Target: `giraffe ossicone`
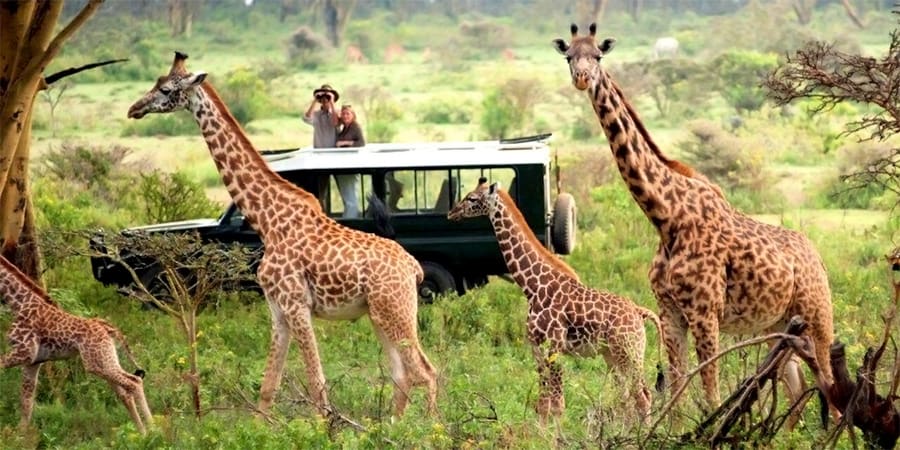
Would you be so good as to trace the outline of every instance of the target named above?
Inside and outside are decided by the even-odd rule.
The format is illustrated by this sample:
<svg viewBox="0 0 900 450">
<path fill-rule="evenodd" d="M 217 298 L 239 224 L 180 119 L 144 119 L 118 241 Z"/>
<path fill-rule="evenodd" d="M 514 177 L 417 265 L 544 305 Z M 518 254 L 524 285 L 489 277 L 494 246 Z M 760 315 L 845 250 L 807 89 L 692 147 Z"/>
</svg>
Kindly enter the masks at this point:
<svg viewBox="0 0 900 450">
<path fill-rule="evenodd" d="M 159 78 L 151 90 L 131 106 L 127 117 L 140 118 L 149 113 L 168 113 L 186 108 L 194 116 L 228 192 L 252 228 L 259 234 L 265 249 L 257 274 L 271 314 L 272 336 L 258 407 L 263 414 L 269 411 L 281 380 L 291 336 L 298 342 L 305 364 L 310 398 L 320 414 L 332 413 L 312 322 L 314 317 L 335 320 L 355 319 L 367 314 L 389 358 L 394 386 L 394 411 L 401 416 L 408 404 L 410 388 L 423 385 L 428 391 L 428 412 L 436 412 L 436 372 L 421 347 L 417 332 L 418 285 L 424 276 L 419 263 L 396 242 L 342 226 L 325 214 L 317 198 L 271 170 L 203 73 L 192 74 L 185 67 L 186 54 L 177 52 L 168 74 Z"/>
<path fill-rule="evenodd" d="M 811 242 L 802 233 L 762 223 L 734 209 L 717 186 L 689 167 L 664 155 L 650 135 L 620 88 L 600 63 L 611 48 L 609 39 L 596 43 L 596 24 L 591 24 L 588 35 L 579 35 L 577 26 L 573 24 L 571 42 L 555 39 L 553 45 L 567 60 L 573 85 L 586 93 L 606 136 L 620 173 L 633 198 L 657 230 L 660 239 L 649 273 L 650 283 L 658 302 L 669 363 L 671 383 L 682 383 L 686 364 L 687 332 L 692 332 L 699 361 L 707 361 L 719 351 L 719 333 L 754 334 L 766 331 L 780 332 L 793 315 L 799 315 L 810 324 L 807 333 L 814 342 L 818 365 L 828 383 L 833 382 L 829 351 L 833 338 L 831 294 L 824 263 Z M 700 372 L 708 405 L 715 408 L 719 403 L 717 362 L 713 361 Z M 799 367 L 792 363 L 786 369 L 786 380 L 799 380 Z M 800 393 L 799 386 L 789 386 L 789 392 Z"/>
<path fill-rule="evenodd" d="M 492 225 L 509 272 L 528 300 L 527 333 L 539 375 L 539 397 L 535 408 L 544 423 L 549 416 L 561 416 L 565 406 L 562 382 L 562 369 L 557 355 L 593 356 L 601 354 L 632 396 L 636 412 L 645 420 L 650 416 L 651 394 L 643 380 L 644 358 L 646 343 L 644 320 L 652 320 L 661 336 L 660 321 L 653 312 L 615 294 L 592 289 L 582 284 L 574 270 L 544 247 L 531 230 L 511 196 L 495 184 L 487 185 L 487 179 L 482 177 L 474 190 L 466 195 L 448 214 L 450 220 L 487 216 Z"/>
</svg>

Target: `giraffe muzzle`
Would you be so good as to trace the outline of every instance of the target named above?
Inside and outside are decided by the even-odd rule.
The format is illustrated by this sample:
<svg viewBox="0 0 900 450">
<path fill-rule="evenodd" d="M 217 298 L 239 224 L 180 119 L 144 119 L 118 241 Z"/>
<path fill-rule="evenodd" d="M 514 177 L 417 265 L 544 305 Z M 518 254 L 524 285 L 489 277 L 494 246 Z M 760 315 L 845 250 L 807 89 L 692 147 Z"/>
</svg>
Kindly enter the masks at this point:
<svg viewBox="0 0 900 450">
<path fill-rule="evenodd" d="M 578 73 L 573 76 L 573 85 L 579 90 L 585 90 L 589 87 L 590 83 L 590 77 L 585 73 Z"/>
</svg>

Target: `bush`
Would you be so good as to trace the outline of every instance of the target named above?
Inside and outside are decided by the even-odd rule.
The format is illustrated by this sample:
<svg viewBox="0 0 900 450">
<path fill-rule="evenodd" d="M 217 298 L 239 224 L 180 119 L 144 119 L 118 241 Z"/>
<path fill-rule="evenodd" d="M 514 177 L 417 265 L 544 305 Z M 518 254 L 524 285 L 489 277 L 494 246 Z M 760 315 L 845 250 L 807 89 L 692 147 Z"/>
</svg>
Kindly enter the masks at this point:
<svg viewBox="0 0 900 450">
<path fill-rule="evenodd" d="M 865 169 L 873 166 L 875 162 L 889 157 L 896 151 L 883 143 L 873 142 L 859 143 L 840 149 L 838 165 L 838 176 L 825 183 L 817 197 L 817 206 L 826 208 L 891 209 L 897 203 L 897 194 L 886 189 L 885 185 L 875 179 L 878 175 Z"/>
<path fill-rule="evenodd" d="M 465 124 L 471 122 L 471 115 L 467 107 L 455 104 L 442 100 L 433 100 L 423 105 L 418 109 L 417 114 L 421 123 L 445 124 Z"/>
<path fill-rule="evenodd" d="M 329 56 L 326 51 L 330 46 L 326 38 L 306 26 L 302 26 L 296 30 L 290 37 L 288 45 L 288 59 L 291 63 L 298 64 L 301 68 L 309 70 L 315 69 L 325 62 Z"/>
<path fill-rule="evenodd" d="M 256 71 L 248 68 L 240 68 L 226 74 L 225 88 L 222 92 L 222 97 L 231 112 L 241 125 L 245 125 L 251 121 L 261 117 L 266 111 L 270 110 L 272 103 L 267 91 L 265 84 Z"/>
<path fill-rule="evenodd" d="M 695 118 L 705 111 L 704 105 L 714 92 L 710 88 L 713 79 L 707 68 L 685 58 L 659 60 L 651 62 L 637 62 L 623 64 L 617 72 L 617 79 L 628 96 L 633 99 L 642 94 L 649 94 L 661 117 Z"/>
<path fill-rule="evenodd" d="M 148 174 L 141 175 L 140 188 L 144 205 L 144 212 L 146 223 L 153 223 L 166 222 L 216 216 L 221 211 L 221 206 L 206 197 L 204 190 L 201 186 L 182 173 L 166 173 L 156 170 Z"/>
<path fill-rule="evenodd" d="M 492 90 L 482 102 L 483 110 L 481 120 L 481 130 L 491 139 L 497 139 L 509 137 L 516 131 L 522 131 L 527 122 L 533 117 L 534 105 L 541 100 L 541 87 L 539 82 L 535 80 L 517 79 L 511 79 L 498 88 Z"/>
<path fill-rule="evenodd" d="M 172 114 L 157 114 L 149 115 L 140 120 L 127 122 L 121 133 L 122 137 L 136 136 L 143 137 L 166 136 L 176 136 L 193 135 L 198 133 L 198 127 L 195 120 L 189 112 L 185 111 L 178 111 Z"/>
<path fill-rule="evenodd" d="M 775 69 L 778 63 L 776 55 L 771 53 L 762 53 L 746 50 L 730 50 L 713 60 L 710 65 L 710 70 L 718 75 L 719 79 L 718 87 L 721 94 L 730 105 L 739 113 L 759 110 L 766 100 L 766 96 L 761 86 L 761 82 L 767 73 Z"/>
</svg>

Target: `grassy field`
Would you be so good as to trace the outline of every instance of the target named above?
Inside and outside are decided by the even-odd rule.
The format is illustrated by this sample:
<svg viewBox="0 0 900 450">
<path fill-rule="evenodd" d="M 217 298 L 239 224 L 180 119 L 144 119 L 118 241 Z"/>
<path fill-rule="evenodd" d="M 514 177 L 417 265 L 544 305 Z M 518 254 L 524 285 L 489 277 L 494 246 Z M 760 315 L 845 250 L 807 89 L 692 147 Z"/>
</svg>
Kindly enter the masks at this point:
<svg viewBox="0 0 900 450">
<path fill-rule="evenodd" d="M 303 392 L 304 369 L 296 348 L 292 349 L 271 424 L 253 416 L 269 341 L 269 313 L 263 299 L 251 293 L 225 295 L 201 315 L 199 346 L 204 417 L 194 418 L 185 379 L 188 350 L 172 319 L 141 306 L 92 280 L 88 260 L 72 258 L 46 272 L 46 280 L 54 297 L 72 312 L 106 318 L 121 327 L 147 373 L 146 391 L 157 422 L 147 437 L 139 435 L 107 385 L 83 371 L 78 360 L 48 364 L 42 375 L 32 429 L 17 432 L 20 370 L 3 371 L 0 380 L 0 448 L 132 449 L 285 448 L 635 448 L 649 430 L 632 420 L 628 405 L 602 359 L 564 359 L 567 410 L 558 427 L 541 428 L 533 411 L 538 379 L 524 335 L 526 303 L 518 288 L 500 278 L 461 297 L 450 296 L 419 308 L 419 322 L 422 344 L 440 374 L 439 417 L 426 418 L 420 391 L 405 418 L 391 417 L 389 366 L 367 320 L 315 323 L 331 400 L 339 412 L 364 425 L 365 432 L 330 424 L 316 415 Z M 448 43 L 459 27 L 445 18 L 414 21 L 391 28 L 373 17 L 350 24 L 349 37 L 369 32 L 378 52 L 390 42 L 401 42 L 409 49 L 398 62 L 347 65 L 336 48 L 334 59 L 312 71 L 285 64 L 285 42 L 296 25 L 250 14 L 246 23 L 198 22 L 194 37 L 178 42 L 157 29 L 152 46 L 160 53 L 146 80 L 71 84 L 51 116 L 46 98 L 37 100 L 33 152 L 36 161 L 64 145 L 123 146 L 133 150 L 128 160 L 147 172 L 152 168 L 187 173 L 220 203 L 228 200 L 199 132 L 182 136 L 125 136 L 127 107 L 153 85 L 153 77 L 167 73 L 172 49 L 189 53 L 188 68 L 208 71 L 215 86 L 237 67 L 258 66 L 281 72 L 265 83 L 272 103 L 268 113 L 245 126 L 258 149 L 297 147 L 311 143 L 311 128 L 299 121 L 314 88 L 329 82 L 356 106 L 368 88 L 378 87 L 401 110 L 394 141 L 465 140 L 484 138 L 479 122 L 486 94 L 511 79 L 525 79 L 540 89 L 533 116 L 521 134 L 554 131 L 553 147 L 560 155 L 565 188 L 579 192 L 579 245 L 567 259 L 588 285 L 627 296 L 640 305 L 657 310 L 646 275 L 657 241 L 656 234 L 610 166 L 608 145 L 602 136 L 579 141 L 571 137 L 575 122 L 585 120 L 598 127 L 587 101 L 572 88 L 564 59 L 551 48 L 550 39 L 568 36 L 568 22 L 550 25 L 546 19 L 520 25 L 509 19 L 513 60 L 506 60 L 498 48 L 477 59 L 461 59 Z M 756 218 L 805 232 L 823 254 L 833 291 L 836 337 L 846 344 L 852 374 L 868 346 L 876 345 L 883 327 L 878 317 L 889 306 L 891 285 L 883 255 L 891 249 L 899 225 L 888 210 L 822 208 L 816 205 L 824 184 L 837 177 L 838 152 L 825 153 L 819 143 L 802 139 L 841 129 L 845 115 L 787 123 L 770 108 L 743 117 L 746 132 L 764 156 L 763 169 L 777 200 Z M 610 20 L 608 33 L 621 39 L 606 63 L 616 71 L 621 63 L 646 60 L 656 34 L 629 20 Z M 701 59 L 731 36 L 705 17 L 667 21 L 665 30 L 692 45 L 690 57 Z M 662 117 L 646 95 L 633 99 L 652 136 L 668 154 L 679 156 L 679 143 L 689 137 L 688 119 Z M 671 422 L 656 431 L 649 447 L 670 448 L 701 419 L 699 382 L 695 381 Z M 780 433 L 766 448 L 816 448 L 826 436 L 811 405 L 798 431 Z M 765 348 L 751 348 L 727 356 L 722 366 L 722 393 L 730 392 L 764 355 Z M 446 102 L 472 114 L 468 123 L 422 124 L 418 110 L 435 102 Z M 825 39 L 853 31 L 832 8 L 809 31 Z M 879 55 L 889 42 L 885 27 L 856 33 L 863 50 Z M 715 98 L 696 118 L 725 123 L 735 112 Z M 644 378 L 652 385 L 658 353 L 656 333 L 650 326 Z M 59 69 L 100 57 L 84 50 L 62 54 Z M 0 329 L 7 330 L 10 316 L 0 309 Z M 658 394 L 654 401 L 654 419 L 665 400 Z M 726 336 L 723 347 L 746 337 Z M 102 29 L 103 17 L 85 31 Z M 888 23 L 876 15 L 871 24 Z M 425 60 L 426 47 L 435 59 Z M 838 448 L 851 447 L 844 438 Z"/>
</svg>

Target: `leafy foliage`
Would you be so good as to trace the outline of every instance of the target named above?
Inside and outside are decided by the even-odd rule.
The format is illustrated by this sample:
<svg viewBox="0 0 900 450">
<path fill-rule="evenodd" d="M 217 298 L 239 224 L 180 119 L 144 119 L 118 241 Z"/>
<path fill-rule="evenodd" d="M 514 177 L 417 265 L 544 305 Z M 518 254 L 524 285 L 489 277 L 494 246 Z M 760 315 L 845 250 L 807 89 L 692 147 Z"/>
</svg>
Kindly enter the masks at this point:
<svg viewBox="0 0 900 450">
<path fill-rule="evenodd" d="M 527 122 L 533 118 L 535 105 L 541 98 L 541 88 L 537 80 L 525 79 L 510 79 L 487 95 L 482 102 L 481 128 L 488 138 L 497 139 L 510 137 L 517 131 L 522 131 Z"/>
<path fill-rule="evenodd" d="M 326 61 L 327 57 L 327 50 L 330 46 L 327 39 L 306 26 L 301 26 L 293 32 L 288 43 L 288 60 L 304 69 L 311 70 L 316 68 Z"/>
<path fill-rule="evenodd" d="M 719 76 L 719 90 L 728 103 L 738 112 L 757 111 L 762 106 L 766 99 L 760 83 L 766 74 L 777 66 L 777 58 L 776 54 L 741 50 L 731 50 L 720 55 L 711 62 L 711 70 Z"/>
<path fill-rule="evenodd" d="M 178 172 L 170 173 L 155 170 L 149 173 L 140 175 L 140 186 L 139 190 L 142 194 L 144 209 L 144 220 L 148 223 L 157 223 L 208 217 L 213 217 L 220 212 L 221 207 L 207 197 L 203 188 L 183 173 Z"/>
<path fill-rule="evenodd" d="M 268 93 L 266 85 L 257 71 L 246 67 L 233 70 L 225 75 L 225 86 L 222 90 L 222 97 L 231 112 L 241 125 L 245 125 L 251 121 L 262 117 L 271 109 L 272 103 Z"/>
<path fill-rule="evenodd" d="M 140 120 L 134 121 L 129 121 L 122 129 L 121 136 L 125 137 L 132 136 L 150 137 L 161 136 L 176 136 L 195 135 L 198 131 L 196 122 L 188 111 L 177 111 L 170 114 L 157 114 L 149 115 Z"/>
</svg>

